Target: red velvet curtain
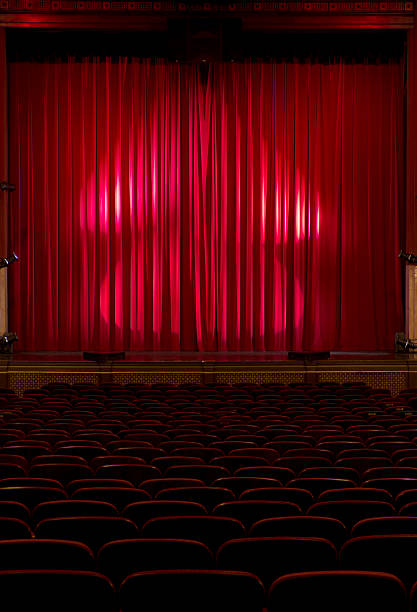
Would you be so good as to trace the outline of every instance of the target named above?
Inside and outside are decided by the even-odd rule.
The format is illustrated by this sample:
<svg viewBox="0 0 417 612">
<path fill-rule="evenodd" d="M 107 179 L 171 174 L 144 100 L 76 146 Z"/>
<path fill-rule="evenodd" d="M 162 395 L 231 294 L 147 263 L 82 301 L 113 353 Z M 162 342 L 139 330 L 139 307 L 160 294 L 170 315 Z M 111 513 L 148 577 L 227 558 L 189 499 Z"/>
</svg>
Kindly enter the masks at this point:
<svg viewBox="0 0 417 612">
<path fill-rule="evenodd" d="M 397 259 L 404 194 L 403 67 L 398 63 L 234 63 L 197 66 L 123 59 L 116 61 L 100 59 L 51 63 L 13 63 L 9 64 L 10 180 L 18 185 L 10 215 L 10 244 L 22 258 L 9 272 L 9 327 L 20 335 L 19 350 L 144 350 L 253 351 L 299 349 L 376 350 L 392 348 L 395 331 L 403 329 L 400 264 Z"/>
</svg>

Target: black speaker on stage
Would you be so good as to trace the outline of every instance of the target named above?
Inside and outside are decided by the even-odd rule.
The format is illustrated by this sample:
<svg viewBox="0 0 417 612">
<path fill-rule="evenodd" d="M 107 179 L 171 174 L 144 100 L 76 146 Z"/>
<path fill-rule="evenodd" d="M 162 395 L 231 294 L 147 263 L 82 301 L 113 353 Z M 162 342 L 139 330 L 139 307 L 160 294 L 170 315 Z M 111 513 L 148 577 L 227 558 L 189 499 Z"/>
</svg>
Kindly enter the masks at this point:
<svg viewBox="0 0 417 612">
<path fill-rule="evenodd" d="M 330 351 L 307 352 L 309 351 L 288 351 L 288 360 L 297 360 L 306 362 L 310 362 L 320 360 L 325 360 L 330 358 Z"/>
<path fill-rule="evenodd" d="M 107 363 L 112 361 L 121 360 L 125 360 L 125 352 L 92 352 L 84 351 L 83 354 L 83 359 L 91 361 L 95 361 L 98 363 Z"/>
</svg>

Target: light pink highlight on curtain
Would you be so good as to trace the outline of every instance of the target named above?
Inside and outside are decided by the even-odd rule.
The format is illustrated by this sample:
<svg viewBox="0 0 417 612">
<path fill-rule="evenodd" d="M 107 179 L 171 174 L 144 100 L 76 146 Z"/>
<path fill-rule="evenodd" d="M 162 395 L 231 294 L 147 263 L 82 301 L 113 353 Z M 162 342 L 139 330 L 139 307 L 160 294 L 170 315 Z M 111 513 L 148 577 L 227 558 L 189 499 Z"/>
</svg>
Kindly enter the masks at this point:
<svg viewBox="0 0 417 612">
<path fill-rule="evenodd" d="M 402 74 L 400 65 L 236 64 L 216 64 L 201 72 L 198 66 L 121 59 L 117 62 L 95 60 L 49 66 L 10 64 L 10 166 L 19 183 L 19 217 L 9 219 L 11 240 L 22 255 L 18 274 L 10 279 L 11 322 L 19 332 L 21 348 L 50 350 L 109 349 L 144 350 L 272 350 L 329 348 L 350 350 L 390 346 L 393 330 L 401 328 L 401 277 L 394 254 L 398 251 L 402 158 L 380 155 L 385 150 L 402 151 Z M 372 248 L 386 251 L 386 265 L 382 274 L 370 256 L 364 267 L 360 255 Z M 359 321 L 359 306 L 368 304 L 373 312 L 379 303 L 372 327 Z M 38 261 L 49 261 L 45 274 L 39 272 Z M 39 295 L 46 296 L 47 308 L 40 308 Z M 56 261 L 50 259 L 56 245 Z"/>
</svg>

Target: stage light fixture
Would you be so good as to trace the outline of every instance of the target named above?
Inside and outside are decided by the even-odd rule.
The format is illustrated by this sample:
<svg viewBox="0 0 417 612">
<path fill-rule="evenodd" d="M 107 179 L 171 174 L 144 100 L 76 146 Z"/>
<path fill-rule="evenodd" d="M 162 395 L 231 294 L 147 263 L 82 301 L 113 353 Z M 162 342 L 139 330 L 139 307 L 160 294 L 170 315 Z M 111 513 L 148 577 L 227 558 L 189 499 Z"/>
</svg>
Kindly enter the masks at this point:
<svg viewBox="0 0 417 612">
<path fill-rule="evenodd" d="M 18 335 L 14 332 L 8 332 L 1 336 L 0 337 L 0 353 L 7 354 L 13 353 L 12 352 L 13 343 L 18 340 Z"/>
<path fill-rule="evenodd" d="M 7 267 L 19 259 L 16 253 L 12 252 L 12 254 L 7 257 L 0 258 L 0 269 L 3 268 Z"/>
<path fill-rule="evenodd" d="M 0 182 L 0 190 L 3 191 L 14 191 L 16 190 L 16 186 L 12 184 L 5 182 Z"/>
<path fill-rule="evenodd" d="M 417 341 L 414 339 L 406 338 L 404 333 L 396 333 L 395 338 L 395 351 L 398 352 L 404 353 L 417 350 Z"/>
<path fill-rule="evenodd" d="M 411 253 L 408 253 L 404 252 L 401 248 L 401 250 L 398 256 L 400 259 L 404 259 L 408 263 L 413 265 L 417 265 L 417 257 L 415 254 Z"/>
</svg>

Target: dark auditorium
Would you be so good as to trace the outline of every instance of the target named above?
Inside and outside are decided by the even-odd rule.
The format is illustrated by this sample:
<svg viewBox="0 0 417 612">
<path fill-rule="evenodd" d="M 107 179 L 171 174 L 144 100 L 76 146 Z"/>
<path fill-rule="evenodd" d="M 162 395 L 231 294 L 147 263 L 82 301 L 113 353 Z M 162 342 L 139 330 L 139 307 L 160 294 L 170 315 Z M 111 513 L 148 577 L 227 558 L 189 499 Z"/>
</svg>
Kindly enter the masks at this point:
<svg viewBox="0 0 417 612">
<path fill-rule="evenodd" d="M 0 0 L 0 612 L 417 612 L 417 0 Z"/>
</svg>

